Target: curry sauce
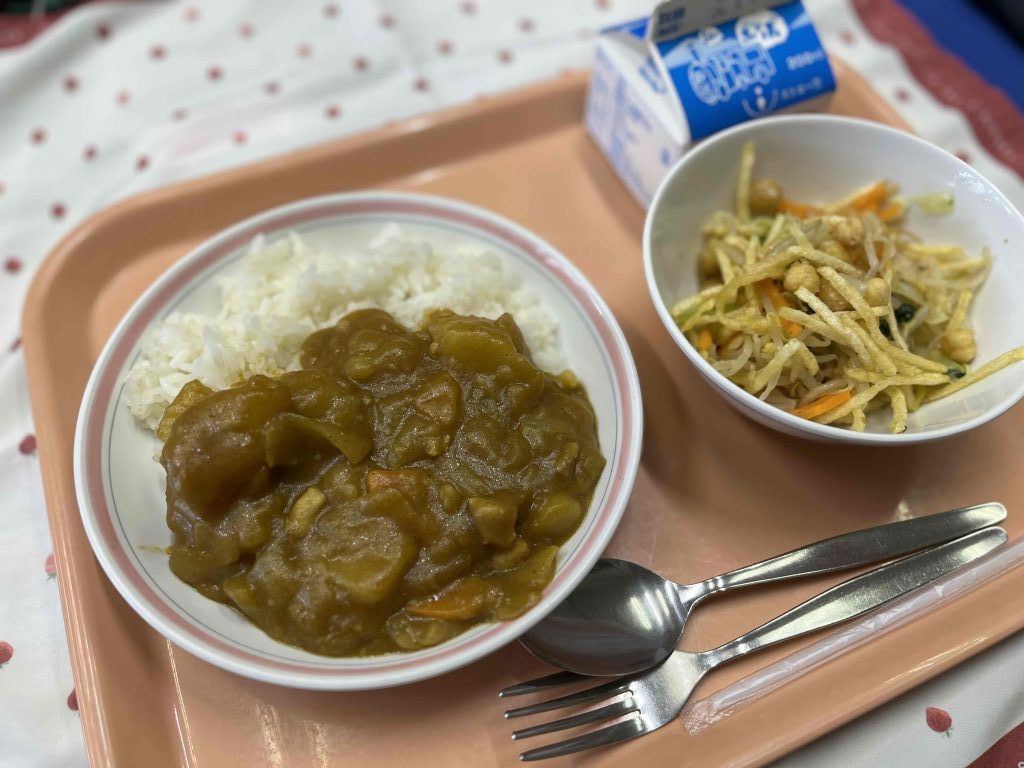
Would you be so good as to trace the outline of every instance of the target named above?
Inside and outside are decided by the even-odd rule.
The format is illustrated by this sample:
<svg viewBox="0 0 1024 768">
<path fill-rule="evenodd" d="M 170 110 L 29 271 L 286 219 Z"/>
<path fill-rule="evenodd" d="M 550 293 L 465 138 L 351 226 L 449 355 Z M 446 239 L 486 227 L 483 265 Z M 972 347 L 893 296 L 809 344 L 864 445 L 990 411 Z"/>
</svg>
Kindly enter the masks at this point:
<svg viewBox="0 0 1024 768">
<path fill-rule="evenodd" d="M 367 655 L 424 648 L 445 641 L 479 622 L 513 619 L 537 603 L 554 573 L 557 549 L 581 523 L 605 462 L 599 449 L 595 414 L 583 388 L 569 371 L 557 377 L 536 368 L 518 326 L 508 314 L 493 320 L 439 311 L 428 316 L 421 330 L 410 331 L 382 310 L 358 310 L 303 343 L 300 370 L 272 378 L 260 375 L 218 393 L 191 381 L 168 408 L 157 434 L 166 441 L 160 458 L 167 474 L 167 522 L 175 537 L 170 550 L 170 570 L 205 595 L 236 608 L 274 638 L 327 656 Z"/>
</svg>

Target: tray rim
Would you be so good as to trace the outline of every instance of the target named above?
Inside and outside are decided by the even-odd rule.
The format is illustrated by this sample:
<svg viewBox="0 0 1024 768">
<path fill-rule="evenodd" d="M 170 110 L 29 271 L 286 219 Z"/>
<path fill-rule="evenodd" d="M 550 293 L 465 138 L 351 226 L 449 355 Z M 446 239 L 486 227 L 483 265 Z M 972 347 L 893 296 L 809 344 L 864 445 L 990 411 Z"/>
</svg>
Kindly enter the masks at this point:
<svg viewBox="0 0 1024 768">
<path fill-rule="evenodd" d="M 894 666 L 893 655 L 864 664 L 877 641 L 867 642 L 807 674 L 744 704 L 741 711 L 716 725 L 717 733 L 744 735 L 743 742 L 758 741 L 761 747 L 717 756 L 747 765 L 762 765 L 805 744 L 961 662 L 1024 627 L 1024 611 L 1016 615 L 1004 609 L 1024 586 L 1024 569 L 1015 569 L 998 576 L 931 614 L 919 617 L 891 632 L 918 639 Z M 497 110 L 514 110 L 537 102 L 579 99 L 588 79 L 586 71 L 571 76 L 533 85 L 483 101 L 408 119 L 395 125 L 304 148 L 253 163 L 185 180 L 119 201 L 83 220 L 54 247 L 34 276 L 26 296 L 23 314 L 24 346 L 33 416 L 37 418 L 52 395 L 60 394 L 60 381 L 54 381 L 44 350 L 36 347 L 35 329 L 45 327 L 45 300 L 48 287 L 91 234 L 117 224 L 122 217 L 147 208 L 162 206 L 196 190 L 226 188 L 255 172 L 269 172 L 327 154 L 355 152 L 418 134 L 449 130 L 455 124 L 475 121 Z M 97 673 L 88 649 L 88 639 L 77 635 L 78 622 L 72 607 L 78 604 L 73 582 L 68 506 L 75 499 L 61 481 L 71 455 L 58 425 L 37 419 L 40 467 L 54 548 L 62 610 L 77 689 L 88 757 L 93 765 L 109 764 L 112 759 L 103 711 L 93 699 Z M 824 716 L 811 725 L 779 730 L 778 697 L 783 690 L 796 697 L 824 691 L 835 693 L 852 676 L 868 670 L 888 676 L 871 689 L 859 691 L 840 711 Z M 965 628 L 964 618 L 970 606 L 984 607 L 995 620 L 981 635 Z M 899 127 L 908 127 L 878 93 L 863 83 L 872 92 L 878 111 Z M 572 125 L 558 116 L 548 125 L 536 127 L 535 134 Z M 944 637 L 955 640 L 929 651 L 929 640 L 938 637 L 943 627 Z M 846 80 L 864 80 L 859 75 L 839 65 Z M 495 150 L 512 141 L 491 143 L 486 149 Z M 70 514 L 71 526 L 81 523 L 79 514 Z M 632 744 L 642 752 L 642 740 Z M 744 721 L 742 732 L 735 724 Z M 706 738 L 707 729 L 696 738 Z"/>
</svg>

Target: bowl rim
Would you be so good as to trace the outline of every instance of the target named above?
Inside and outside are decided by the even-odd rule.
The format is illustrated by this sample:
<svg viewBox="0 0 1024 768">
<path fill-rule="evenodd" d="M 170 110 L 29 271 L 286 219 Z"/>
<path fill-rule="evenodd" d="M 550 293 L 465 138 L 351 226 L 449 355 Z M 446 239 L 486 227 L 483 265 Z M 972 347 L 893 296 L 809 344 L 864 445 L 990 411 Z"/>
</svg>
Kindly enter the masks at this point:
<svg viewBox="0 0 1024 768">
<path fill-rule="evenodd" d="M 96 361 L 84 392 L 76 425 L 73 456 L 76 497 L 89 542 L 105 573 L 125 600 L 155 630 L 181 648 L 218 667 L 249 678 L 290 687 L 321 690 L 363 690 L 394 686 L 430 678 L 469 664 L 511 642 L 545 616 L 584 578 L 609 542 L 625 510 L 638 469 L 642 443 L 643 414 L 638 375 L 628 343 L 614 315 L 593 286 L 565 255 L 531 231 L 496 213 L 449 198 L 406 192 L 377 191 L 331 194 L 298 200 L 255 214 L 213 235 L 173 264 L 141 294 L 115 328 Z M 457 223 L 471 234 L 503 242 L 505 247 L 536 260 L 546 278 L 566 291 L 575 310 L 594 331 L 610 367 L 616 416 L 622 426 L 617 463 L 609 468 L 608 494 L 601 506 L 588 509 L 591 525 L 545 590 L 540 603 L 513 621 L 486 624 L 432 648 L 407 654 L 389 654 L 367 660 L 342 657 L 334 661 L 352 667 L 330 666 L 333 657 L 323 657 L 320 666 L 298 660 L 276 661 L 254 649 L 242 649 L 172 608 L 167 599 L 150 586 L 141 568 L 132 563 L 113 527 L 114 517 L 106 501 L 109 473 L 98 455 L 107 437 L 113 410 L 112 388 L 139 338 L 185 288 L 208 278 L 209 268 L 248 244 L 256 234 L 279 235 L 300 224 L 308 226 L 363 213 L 405 215 L 428 225 L 441 222 Z"/>
<path fill-rule="evenodd" d="M 787 434 L 841 442 L 883 446 L 910 445 L 942 439 L 974 429 L 1000 416 L 1024 398 L 1024 378 L 1009 395 L 993 407 L 967 420 L 924 432 L 892 434 L 886 433 L 858 432 L 802 419 L 764 402 L 732 382 L 699 355 L 674 322 L 667 307 L 661 299 L 654 273 L 652 244 L 653 224 L 662 201 L 678 176 L 710 149 L 741 134 L 753 134 L 766 129 L 789 125 L 815 126 L 823 129 L 843 125 L 896 137 L 927 152 L 940 155 L 982 183 L 987 193 L 1002 203 L 1020 230 L 1024 233 L 1024 216 L 989 179 L 958 157 L 914 134 L 869 120 L 838 115 L 815 114 L 773 116 L 739 124 L 706 139 L 681 156 L 662 179 L 646 214 L 643 236 L 643 261 L 649 295 L 664 326 L 686 357 L 719 393 L 766 419 L 788 428 Z"/>
</svg>

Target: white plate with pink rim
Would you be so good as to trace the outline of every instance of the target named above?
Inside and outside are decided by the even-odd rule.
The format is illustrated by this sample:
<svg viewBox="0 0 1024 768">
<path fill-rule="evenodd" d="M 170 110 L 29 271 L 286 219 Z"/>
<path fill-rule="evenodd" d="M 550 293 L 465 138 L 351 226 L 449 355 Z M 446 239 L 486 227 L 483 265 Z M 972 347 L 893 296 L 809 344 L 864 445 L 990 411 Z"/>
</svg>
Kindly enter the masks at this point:
<svg viewBox="0 0 1024 768">
<path fill-rule="evenodd" d="M 607 545 L 624 511 L 638 467 L 642 434 L 642 405 L 636 369 L 624 335 L 603 299 L 566 257 L 520 225 L 485 210 L 445 198 L 387 192 L 330 195 L 299 201 L 249 218 L 206 241 L 159 278 L 132 307 L 108 341 L 95 366 L 84 395 L 75 436 L 74 464 L 78 501 L 88 538 L 107 576 L 138 614 L 170 641 L 218 667 L 262 681 L 294 687 L 327 690 L 358 690 L 398 685 L 435 676 L 470 663 L 516 639 L 556 606 L 584 577 Z M 589 509 L 576 534 L 560 549 L 555 575 L 538 605 L 513 621 L 478 626 L 439 646 L 411 653 L 362 658 L 322 657 L 272 639 L 231 608 L 207 599 L 171 574 L 163 548 L 172 542 L 165 524 L 164 469 L 153 459 L 157 439 L 134 421 L 125 403 L 123 382 L 148 329 L 172 311 L 212 312 L 217 302 L 216 277 L 231 270 L 258 233 L 270 240 L 296 230 L 315 247 L 330 251 L 365 244 L 387 223 L 398 223 L 409 235 L 422 236 L 440 249 L 475 243 L 499 255 L 522 284 L 532 290 L 557 322 L 567 364 L 585 385 L 598 416 L 600 445 L 607 461 Z"/>
</svg>

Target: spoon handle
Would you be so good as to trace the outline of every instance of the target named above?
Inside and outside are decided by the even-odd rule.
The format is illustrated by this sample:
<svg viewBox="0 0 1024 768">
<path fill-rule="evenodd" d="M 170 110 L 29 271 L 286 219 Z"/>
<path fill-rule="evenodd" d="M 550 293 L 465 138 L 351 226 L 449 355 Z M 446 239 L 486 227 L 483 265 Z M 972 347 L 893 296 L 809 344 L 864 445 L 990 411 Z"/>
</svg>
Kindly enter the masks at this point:
<svg viewBox="0 0 1024 768">
<path fill-rule="evenodd" d="M 842 622 L 863 614 L 934 580 L 996 548 L 1007 540 L 1007 533 L 1002 528 L 989 528 L 880 567 L 841 583 L 729 643 L 701 654 L 711 667 L 746 653 Z"/>
<path fill-rule="evenodd" d="M 699 585 L 705 595 L 726 589 L 836 571 L 890 559 L 951 540 L 963 535 L 1001 522 L 1006 516 L 1006 508 L 998 502 L 989 502 L 946 512 L 869 528 L 823 540 L 755 564 L 706 580 Z"/>
</svg>

